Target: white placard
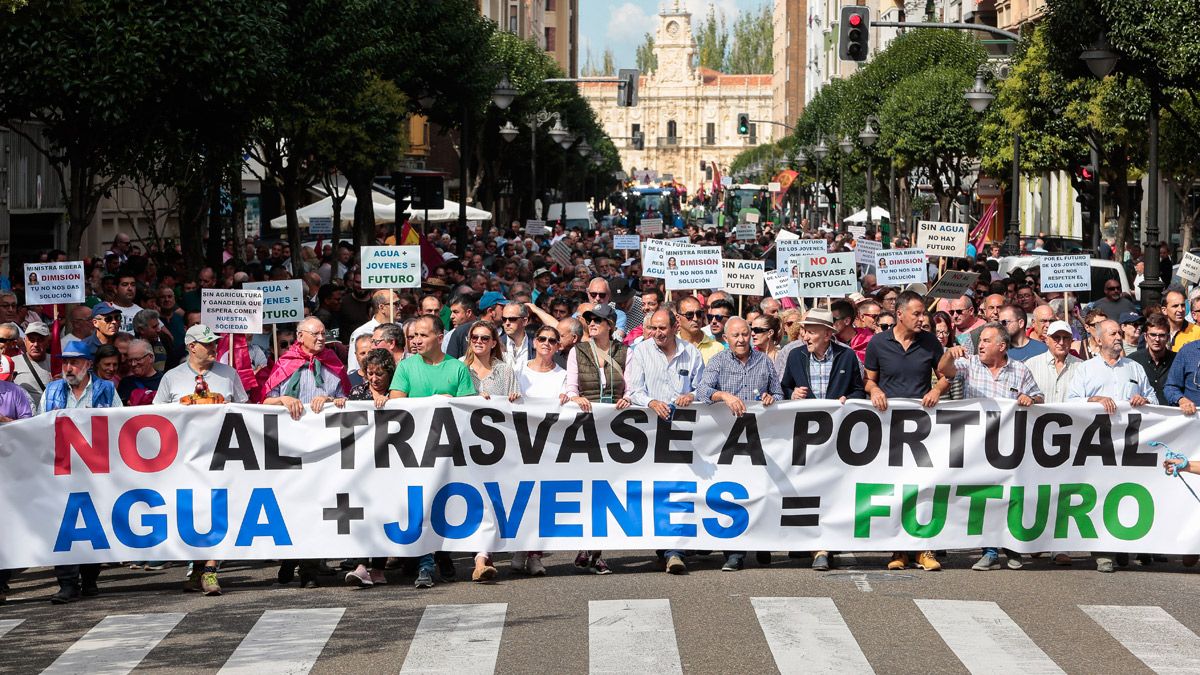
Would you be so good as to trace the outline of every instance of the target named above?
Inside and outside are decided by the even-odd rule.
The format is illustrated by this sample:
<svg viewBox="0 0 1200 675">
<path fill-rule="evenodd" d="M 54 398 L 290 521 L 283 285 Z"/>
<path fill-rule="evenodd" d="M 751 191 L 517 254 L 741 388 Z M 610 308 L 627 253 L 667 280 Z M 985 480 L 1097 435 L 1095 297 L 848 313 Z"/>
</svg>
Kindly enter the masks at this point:
<svg viewBox="0 0 1200 675">
<path fill-rule="evenodd" d="M 752 211 L 745 213 L 745 221 L 748 223 L 752 223 L 756 224 L 760 222 L 760 214 Z"/>
<path fill-rule="evenodd" d="M 777 236 L 776 241 L 776 269 L 784 269 L 788 264 L 790 258 L 808 255 L 819 255 L 827 253 L 828 249 L 827 242 L 823 239 L 817 239 L 781 238 Z"/>
<path fill-rule="evenodd" d="M 79 261 L 51 263 L 33 263 L 24 265 L 25 299 L 27 305 L 46 305 L 66 303 L 80 303 L 85 301 L 86 297 L 83 263 Z"/>
<path fill-rule="evenodd" d="M 771 296 L 777 299 L 788 297 L 797 297 L 794 288 L 794 283 L 792 277 L 786 269 L 768 271 L 764 273 L 764 282 Z"/>
<path fill-rule="evenodd" d="M 722 187 L 728 188 L 733 184 L 732 177 L 728 176 L 722 176 L 720 183 Z"/>
<path fill-rule="evenodd" d="M 929 256 L 958 257 L 966 257 L 968 230 L 968 225 L 964 223 L 957 223 L 933 221 L 923 221 L 918 225 L 917 242 L 917 247 L 923 248 Z"/>
<path fill-rule="evenodd" d="M 876 255 L 876 271 L 877 283 L 882 286 L 904 286 L 911 283 L 927 283 L 928 275 L 928 261 L 923 249 L 917 248 L 908 248 L 904 249 L 891 249 L 878 251 Z"/>
<path fill-rule="evenodd" d="M 789 240 L 800 239 L 799 235 L 789 230 L 785 229 L 780 229 L 776 234 L 776 241 L 782 241 Z"/>
<path fill-rule="evenodd" d="M 1087 291 L 1091 289 L 1090 258 L 1086 255 L 1067 255 L 1063 256 L 1045 256 L 1040 259 L 1040 288 L 1042 292 L 1062 292 Z"/>
<path fill-rule="evenodd" d="M 420 246 L 366 246 L 361 248 L 361 259 L 362 289 L 372 289 L 417 288 L 422 284 Z"/>
<path fill-rule="evenodd" d="M 201 304 L 201 322 L 215 333 L 256 334 L 261 333 L 263 322 L 263 292 L 258 290 L 202 289 Z"/>
<path fill-rule="evenodd" d="M 967 290 L 973 285 L 980 275 L 974 272 L 964 272 L 956 270 L 947 270 L 941 274 L 933 288 L 929 289 L 928 297 L 947 299 L 956 299 L 966 294 Z"/>
<path fill-rule="evenodd" d="M 735 229 L 735 238 L 739 241 L 754 241 L 757 237 L 757 226 L 753 223 L 744 223 L 736 225 Z"/>
<path fill-rule="evenodd" d="M 530 219 L 526 221 L 525 228 L 525 234 L 532 237 L 539 236 L 544 236 L 546 233 L 546 221 L 542 220 Z"/>
<path fill-rule="evenodd" d="M 773 193 L 777 193 L 781 191 L 781 184 L 776 181 L 772 181 L 768 183 L 768 191 Z"/>
<path fill-rule="evenodd" d="M 263 301 L 262 324 L 267 325 L 300 322 L 304 317 L 303 282 L 297 278 L 288 280 L 259 282 L 248 282 L 243 284 L 244 289 L 261 291 L 263 295 Z"/>
<path fill-rule="evenodd" d="M 564 240 L 560 240 L 553 243 L 550 249 L 549 254 L 558 264 L 564 267 L 572 266 L 573 262 L 571 248 Z"/>
<path fill-rule="evenodd" d="M 1194 284 L 1200 282 L 1200 257 L 1190 252 L 1185 252 L 1182 259 L 1174 272 L 1181 278 Z"/>
<path fill-rule="evenodd" d="M 722 259 L 723 287 L 727 292 L 737 295 L 743 295 L 762 296 L 764 289 L 764 260 Z"/>
<path fill-rule="evenodd" d="M 866 225 L 859 225 L 851 224 L 847 226 L 847 232 L 851 234 L 857 241 L 866 237 Z"/>
<path fill-rule="evenodd" d="M 723 286 L 723 279 L 720 247 L 697 247 L 666 252 L 666 290 L 697 289 L 715 289 Z"/>
<path fill-rule="evenodd" d="M 699 246 L 692 243 L 685 237 L 670 239 L 650 239 L 642 241 L 642 275 L 647 277 L 665 279 L 667 275 L 667 252 L 699 248 Z"/>
<path fill-rule="evenodd" d="M 316 236 L 327 236 L 332 235 L 333 227 L 333 221 L 332 217 L 313 217 L 309 219 L 309 234 Z"/>
<path fill-rule="evenodd" d="M 613 246 L 615 250 L 640 250 L 641 236 L 633 233 L 632 235 L 615 235 L 613 238 Z"/>
<path fill-rule="evenodd" d="M 662 219 L 644 219 L 639 222 L 638 230 L 639 234 L 644 237 L 649 237 L 663 234 L 664 228 Z"/>
<path fill-rule="evenodd" d="M 791 258 L 788 266 L 789 272 L 795 281 L 799 297 L 844 297 L 859 290 L 854 254 L 850 252 L 834 253 L 804 254 Z"/>
<path fill-rule="evenodd" d="M 856 263 L 862 265 L 875 265 L 875 254 L 882 249 L 882 243 L 867 239 L 857 240 L 854 250 Z"/>
</svg>

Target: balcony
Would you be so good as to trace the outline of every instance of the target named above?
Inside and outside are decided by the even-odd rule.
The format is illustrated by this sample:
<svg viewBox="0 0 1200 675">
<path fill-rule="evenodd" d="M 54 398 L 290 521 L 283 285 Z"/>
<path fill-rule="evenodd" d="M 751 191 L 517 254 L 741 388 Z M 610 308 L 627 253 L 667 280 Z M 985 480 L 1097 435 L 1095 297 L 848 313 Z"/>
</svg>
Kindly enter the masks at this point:
<svg viewBox="0 0 1200 675">
<path fill-rule="evenodd" d="M 678 136 L 668 136 L 666 137 L 657 137 L 657 147 L 677 147 L 681 144 Z"/>
</svg>

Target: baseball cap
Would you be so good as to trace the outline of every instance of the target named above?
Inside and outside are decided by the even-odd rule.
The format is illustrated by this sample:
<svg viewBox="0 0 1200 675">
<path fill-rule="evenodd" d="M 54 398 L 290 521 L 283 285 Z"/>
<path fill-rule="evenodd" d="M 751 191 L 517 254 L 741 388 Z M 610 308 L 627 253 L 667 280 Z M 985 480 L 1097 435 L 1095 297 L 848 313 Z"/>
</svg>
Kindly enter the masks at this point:
<svg viewBox="0 0 1200 675">
<path fill-rule="evenodd" d="M 61 357 L 65 359 L 70 358 L 83 358 L 89 360 L 93 360 L 93 351 L 90 345 L 83 341 L 76 340 L 70 342 L 63 348 Z"/>
<path fill-rule="evenodd" d="M 508 302 L 501 293 L 494 291 L 491 291 L 484 293 L 479 302 L 479 311 L 485 311 L 497 305 L 504 305 Z"/>
<path fill-rule="evenodd" d="M 1119 318 L 1119 323 L 1122 324 L 1141 323 L 1145 321 L 1140 313 L 1130 311 L 1122 313 Z"/>
<path fill-rule="evenodd" d="M 551 274 L 550 270 L 546 268 L 538 268 L 534 273 L 532 278 L 537 278 L 542 276 Z"/>
<path fill-rule="evenodd" d="M 218 336 L 214 333 L 206 326 L 202 324 L 196 324 L 186 331 L 184 341 L 185 345 L 191 344 L 196 342 L 205 343 L 205 344 L 215 342 L 219 340 Z"/>
<path fill-rule="evenodd" d="M 36 334 L 44 336 L 50 336 L 50 331 L 44 322 L 30 322 L 25 329 L 25 334 Z"/>
<path fill-rule="evenodd" d="M 613 301 L 617 303 L 624 303 L 633 297 L 633 290 L 623 278 L 616 277 L 608 281 L 610 295 Z"/>
<path fill-rule="evenodd" d="M 1062 332 L 1073 335 L 1073 331 L 1067 322 L 1059 320 L 1051 323 L 1047 330 L 1046 335 L 1050 336 Z"/>
<path fill-rule="evenodd" d="M 609 305 L 605 304 L 596 306 L 592 309 L 584 312 L 583 317 L 586 321 L 591 317 L 595 317 L 615 325 L 617 316 L 614 308 Z"/>
<path fill-rule="evenodd" d="M 96 318 L 100 316 L 106 316 L 115 313 L 120 313 L 120 310 L 105 302 L 100 302 L 92 308 L 92 318 Z"/>
<path fill-rule="evenodd" d="M 0 355 L 0 381 L 11 381 L 15 374 L 14 368 L 15 368 L 13 360 L 6 355 Z"/>
</svg>

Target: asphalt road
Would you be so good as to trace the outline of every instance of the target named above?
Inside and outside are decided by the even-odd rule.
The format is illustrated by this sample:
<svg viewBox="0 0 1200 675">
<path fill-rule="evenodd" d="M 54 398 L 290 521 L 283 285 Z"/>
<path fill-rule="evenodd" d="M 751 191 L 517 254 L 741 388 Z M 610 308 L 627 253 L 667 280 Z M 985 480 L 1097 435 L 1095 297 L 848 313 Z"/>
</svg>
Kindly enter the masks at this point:
<svg viewBox="0 0 1200 675">
<path fill-rule="evenodd" d="M 779 553 L 768 569 L 751 562 L 742 573 L 721 573 L 719 555 L 691 559 L 689 576 L 669 576 L 644 552 L 614 552 L 606 556 L 616 573 L 605 576 L 578 574 L 567 552 L 548 557 L 546 578 L 510 577 L 506 555 L 498 556 L 499 579 L 490 585 L 459 581 L 419 592 L 401 572 L 391 570 L 389 586 L 353 590 L 327 576 L 323 588 L 303 590 L 274 584 L 275 567 L 267 563 L 230 563 L 221 572 L 224 596 L 208 597 L 181 593 L 182 567 L 156 572 L 109 568 L 101 575 L 101 596 L 57 607 L 46 601 L 56 586 L 48 569 L 26 571 L 15 578 L 7 605 L 0 607 L 0 671 L 7 673 L 66 672 L 249 672 L 377 673 L 424 672 L 574 673 L 579 672 L 824 672 L 937 673 L 949 672 L 1082 673 L 1200 672 L 1200 573 L 1174 562 L 1101 574 L 1079 553 L 1073 568 L 1054 568 L 1045 557 L 1018 571 L 971 572 L 974 553 L 951 551 L 945 571 L 886 573 L 882 554 L 863 554 L 831 572 L 815 572 Z M 459 578 L 469 576 L 469 556 L 458 556 Z"/>
</svg>

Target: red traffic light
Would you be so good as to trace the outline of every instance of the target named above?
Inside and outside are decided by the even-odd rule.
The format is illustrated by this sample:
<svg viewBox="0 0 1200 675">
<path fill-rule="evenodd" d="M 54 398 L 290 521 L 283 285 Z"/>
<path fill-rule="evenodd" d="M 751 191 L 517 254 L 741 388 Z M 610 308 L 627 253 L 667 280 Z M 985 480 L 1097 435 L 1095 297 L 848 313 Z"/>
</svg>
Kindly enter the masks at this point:
<svg viewBox="0 0 1200 675">
<path fill-rule="evenodd" d="M 857 27 L 861 26 L 862 22 L 862 16 L 859 14 L 851 14 L 848 19 L 848 23 L 852 26 Z"/>
</svg>

